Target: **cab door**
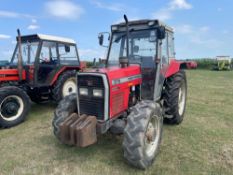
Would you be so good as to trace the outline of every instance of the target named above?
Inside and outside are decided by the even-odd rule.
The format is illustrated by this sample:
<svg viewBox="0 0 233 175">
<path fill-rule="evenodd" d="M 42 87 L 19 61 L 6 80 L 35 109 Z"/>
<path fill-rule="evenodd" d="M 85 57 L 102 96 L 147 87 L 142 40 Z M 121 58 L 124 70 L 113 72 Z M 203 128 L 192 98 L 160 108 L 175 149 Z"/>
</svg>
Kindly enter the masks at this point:
<svg viewBox="0 0 233 175">
<path fill-rule="evenodd" d="M 161 69 L 162 77 L 164 77 L 160 79 L 166 78 L 165 77 L 165 74 L 168 68 L 169 64 L 169 44 L 170 46 L 169 39 L 169 35 L 170 35 L 167 31 L 166 33 L 166 37 L 162 40 L 161 51 Z"/>
<path fill-rule="evenodd" d="M 39 59 L 38 62 L 37 77 L 37 84 L 46 86 L 49 85 L 51 77 L 52 76 L 54 75 L 57 70 L 59 66 L 58 56 L 57 43 L 55 42 L 43 41 L 41 47 L 40 54 L 38 55 Z"/>
<path fill-rule="evenodd" d="M 159 57 L 160 60 L 156 75 L 156 84 L 154 98 L 155 100 L 159 100 L 160 99 L 163 86 L 163 84 L 165 80 L 165 75 L 168 69 L 169 64 L 170 60 L 170 59 L 174 58 L 175 53 L 174 52 L 174 42 L 173 33 L 166 31 L 166 34 L 164 39 L 159 41 L 160 48 L 159 46 L 159 53 L 160 53 L 158 57 Z"/>
</svg>

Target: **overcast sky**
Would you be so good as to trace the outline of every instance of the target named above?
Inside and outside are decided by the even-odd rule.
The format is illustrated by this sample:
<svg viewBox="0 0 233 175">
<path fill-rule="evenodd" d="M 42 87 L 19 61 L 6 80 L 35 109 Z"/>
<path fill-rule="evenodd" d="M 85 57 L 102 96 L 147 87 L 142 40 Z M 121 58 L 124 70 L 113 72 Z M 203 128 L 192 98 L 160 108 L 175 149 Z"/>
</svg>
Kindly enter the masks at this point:
<svg viewBox="0 0 233 175">
<path fill-rule="evenodd" d="M 176 58 L 180 59 L 208 57 L 214 57 L 218 55 L 228 55 L 233 56 L 233 23 L 232 16 L 233 0 L 126 0 L 58 0 L 42 0 L 38 1 L 32 0 L 1 0 L 0 5 L 0 60 L 10 59 L 15 43 L 16 28 L 20 28 L 22 34 L 28 34 L 41 33 L 62 36 L 72 38 L 77 41 L 80 55 L 82 60 L 91 60 L 95 57 L 104 57 L 105 53 L 105 48 L 99 47 L 97 37 L 99 32 L 110 31 L 110 25 L 118 22 L 122 20 L 124 13 L 128 15 L 129 20 L 142 19 L 160 19 L 175 29 Z"/>
</svg>

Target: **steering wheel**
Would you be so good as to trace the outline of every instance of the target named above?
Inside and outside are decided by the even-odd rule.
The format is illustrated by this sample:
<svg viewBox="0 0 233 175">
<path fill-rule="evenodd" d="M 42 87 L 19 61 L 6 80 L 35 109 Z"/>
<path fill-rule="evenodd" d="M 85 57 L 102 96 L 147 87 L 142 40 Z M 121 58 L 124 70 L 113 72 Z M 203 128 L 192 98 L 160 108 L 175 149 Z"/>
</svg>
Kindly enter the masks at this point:
<svg viewBox="0 0 233 175">
<path fill-rule="evenodd" d="M 50 60 L 51 64 L 56 64 L 57 62 L 57 61 L 56 57 L 51 57 Z"/>
</svg>

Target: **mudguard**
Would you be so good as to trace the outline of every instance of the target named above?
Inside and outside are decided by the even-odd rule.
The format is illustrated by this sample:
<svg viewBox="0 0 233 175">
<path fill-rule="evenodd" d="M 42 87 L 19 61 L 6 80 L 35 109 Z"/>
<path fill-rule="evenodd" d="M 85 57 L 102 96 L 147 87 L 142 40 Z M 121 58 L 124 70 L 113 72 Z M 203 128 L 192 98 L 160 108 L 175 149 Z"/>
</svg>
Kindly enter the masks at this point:
<svg viewBox="0 0 233 175">
<path fill-rule="evenodd" d="M 185 68 L 186 67 L 185 63 L 184 63 L 180 61 L 174 60 L 175 59 L 171 60 L 170 59 L 170 63 L 167 70 L 165 74 L 165 78 L 167 78 L 173 75 L 178 72 L 180 72 L 178 71 L 182 68 Z"/>
</svg>

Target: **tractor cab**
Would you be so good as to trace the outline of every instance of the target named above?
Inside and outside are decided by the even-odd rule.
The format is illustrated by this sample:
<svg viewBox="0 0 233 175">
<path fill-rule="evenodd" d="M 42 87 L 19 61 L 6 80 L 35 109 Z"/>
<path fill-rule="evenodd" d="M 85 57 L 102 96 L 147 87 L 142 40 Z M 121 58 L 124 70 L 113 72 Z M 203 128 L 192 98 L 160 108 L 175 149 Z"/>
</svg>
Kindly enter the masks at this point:
<svg viewBox="0 0 233 175">
<path fill-rule="evenodd" d="M 157 20 L 141 20 L 137 21 L 132 21 L 128 23 L 128 30 L 125 22 L 111 26 L 111 35 L 109 44 L 106 65 L 106 67 L 118 66 L 122 66 L 122 63 L 126 65 L 122 67 L 136 64 L 140 66 L 142 75 L 142 95 L 141 93 L 143 99 L 150 99 L 158 98 L 161 91 L 160 86 L 157 86 L 157 94 L 153 95 L 155 88 L 156 72 L 158 63 L 161 62 L 161 68 L 164 73 L 168 69 L 169 59 L 175 58 L 174 48 L 174 44 L 173 29 Z M 104 43 L 106 32 L 99 34 L 99 42 L 100 44 Z M 158 81 L 161 85 L 165 78 L 160 70 L 158 77 Z"/>
<path fill-rule="evenodd" d="M 22 64 L 23 68 L 26 72 L 26 80 L 30 85 L 35 86 L 46 86 L 50 85 L 54 78 L 54 76 L 62 67 L 67 66 L 79 66 L 79 60 L 78 53 L 75 41 L 71 39 L 67 38 L 53 36 L 38 34 L 34 34 L 36 35 L 31 35 L 21 36 L 21 42 L 20 46 L 22 51 Z M 17 43 L 12 57 L 9 66 L 13 68 L 18 66 L 19 49 L 19 43 Z M 18 41 L 18 36 L 17 39 Z"/>
</svg>

